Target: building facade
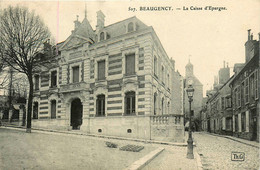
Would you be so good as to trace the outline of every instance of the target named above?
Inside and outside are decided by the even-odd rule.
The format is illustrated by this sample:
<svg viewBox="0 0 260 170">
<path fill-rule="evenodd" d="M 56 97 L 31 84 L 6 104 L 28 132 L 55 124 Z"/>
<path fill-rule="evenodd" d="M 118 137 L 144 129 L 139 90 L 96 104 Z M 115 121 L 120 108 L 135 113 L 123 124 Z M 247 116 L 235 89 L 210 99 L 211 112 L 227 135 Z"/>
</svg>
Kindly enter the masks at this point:
<svg viewBox="0 0 260 170">
<path fill-rule="evenodd" d="M 200 125 L 199 120 L 200 122 L 200 112 L 202 108 L 203 96 L 203 86 L 202 84 L 196 76 L 194 75 L 193 64 L 189 61 L 187 65 L 185 67 L 185 83 L 184 85 L 186 89 L 186 80 L 190 79 L 193 80 L 193 85 L 194 91 L 193 100 L 191 104 L 191 106 L 192 116 L 195 124 L 195 130 L 199 130 L 201 128 Z M 185 95 L 184 96 L 184 106 L 185 114 L 186 118 L 188 118 L 189 112 L 189 100 L 185 91 L 184 90 Z"/>
<path fill-rule="evenodd" d="M 233 132 L 234 136 L 250 140 L 255 140 L 259 141 L 259 111 L 260 113 L 259 104 L 259 61 L 260 63 L 259 56 L 259 41 L 253 40 L 253 36 L 250 34 L 250 30 L 248 30 L 248 40 L 245 44 L 245 49 L 246 53 L 245 60 L 246 61 L 243 67 L 233 71 L 235 71 L 234 79 L 231 81 L 230 85 L 232 93 L 233 115 Z"/>
<path fill-rule="evenodd" d="M 152 27 L 146 25 L 137 18 L 133 17 L 107 26 L 105 26 L 105 16 L 101 11 L 97 11 L 97 25 L 95 31 L 90 25 L 86 15 L 83 22 L 75 21 L 75 28 L 67 40 L 57 45 L 54 53 L 58 60 L 58 65 L 48 70 L 42 71 L 40 75 L 35 75 L 35 88 L 32 126 L 59 129 L 79 129 L 88 133 L 156 140 L 183 141 L 184 130 L 183 125 L 182 93 L 178 92 L 182 89 L 182 79 L 175 70 L 175 65 L 174 61 L 168 57 Z M 53 54 L 53 49 L 46 44 L 47 53 Z M 178 93 L 172 94 L 177 91 Z"/>
<path fill-rule="evenodd" d="M 253 40 L 253 36 L 251 34 L 249 29 L 248 32 L 248 39 L 245 45 L 245 63 L 239 63 L 235 64 L 233 69 L 234 75 L 227 80 L 229 73 L 228 69 L 224 68 L 220 69 L 219 74 L 219 83 L 215 82 L 213 90 L 207 92 L 208 99 L 202 110 L 202 118 L 203 130 L 215 133 L 229 135 L 249 140 L 259 141 L 259 114 L 260 110 L 259 101 L 259 61 L 260 63 L 259 54 L 259 41 Z"/>
</svg>

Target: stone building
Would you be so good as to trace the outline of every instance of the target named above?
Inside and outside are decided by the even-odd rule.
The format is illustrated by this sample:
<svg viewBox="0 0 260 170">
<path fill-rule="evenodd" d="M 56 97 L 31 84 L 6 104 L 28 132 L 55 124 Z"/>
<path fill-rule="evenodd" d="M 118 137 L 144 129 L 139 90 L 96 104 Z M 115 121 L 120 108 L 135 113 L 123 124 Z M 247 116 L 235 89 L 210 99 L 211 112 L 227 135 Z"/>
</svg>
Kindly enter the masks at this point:
<svg viewBox="0 0 260 170">
<path fill-rule="evenodd" d="M 177 141 L 182 142 L 184 133 L 182 99 L 183 80 L 179 74 L 175 71 L 175 65 L 174 60 L 170 59 L 164 49 L 158 37 L 152 27 L 146 25 L 136 17 L 132 17 L 107 26 L 105 26 L 105 16 L 101 11 L 97 11 L 97 23 L 95 31 L 91 26 L 86 15 L 81 23 L 78 19 L 74 22 L 75 28 L 72 33 L 65 41 L 58 44 L 54 49 L 46 44 L 46 48 L 45 53 L 53 55 L 58 58 L 58 65 L 35 76 L 35 87 L 32 126 L 57 129 L 65 129 L 70 130 L 79 129 L 87 133 L 143 139 Z"/>
<path fill-rule="evenodd" d="M 253 39 L 253 34 L 252 36 L 249 29 L 248 32 L 248 39 L 245 45 L 245 63 L 242 65 L 240 64 L 233 68 L 235 73 L 233 79 L 230 83 L 232 94 L 233 116 L 233 132 L 234 136 L 250 140 L 255 140 L 259 141 L 259 114 L 260 110 L 259 101 L 259 61 L 260 63 L 259 56 L 259 41 Z"/>
<path fill-rule="evenodd" d="M 203 126 L 209 129 L 206 130 L 215 133 L 228 135 L 232 135 L 232 113 L 231 94 L 231 90 L 229 86 L 230 82 L 233 80 L 233 76 L 230 78 L 223 84 L 221 86 L 213 95 L 208 95 L 207 106 L 206 104 L 207 114 L 207 119 L 204 119 L 203 123 L 207 125 Z M 223 79 L 223 75 L 219 74 L 219 79 Z M 226 69 L 227 72 L 229 72 L 229 69 Z M 224 68 L 220 69 L 221 70 Z"/>
<path fill-rule="evenodd" d="M 193 86 L 194 90 L 193 101 L 191 104 L 192 115 L 194 119 L 199 120 L 200 118 L 200 112 L 202 108 L 203 94 L 203 85 L 199 80 L 194 74 L 193 65 L 189 60 L 188 64 L 185 67 L 185 80 L 190 79 L 194 80 L 193 81 Z M 185 95 L 184 96 L 184 107 L 186 119 L 189 114 L 189 100 L 187 96 L 185 89 L 184 91 Z M 195 122 L 196 129 L 199 130 L 200 126 L 198 123 L 200 122 Z"/>
</svg>

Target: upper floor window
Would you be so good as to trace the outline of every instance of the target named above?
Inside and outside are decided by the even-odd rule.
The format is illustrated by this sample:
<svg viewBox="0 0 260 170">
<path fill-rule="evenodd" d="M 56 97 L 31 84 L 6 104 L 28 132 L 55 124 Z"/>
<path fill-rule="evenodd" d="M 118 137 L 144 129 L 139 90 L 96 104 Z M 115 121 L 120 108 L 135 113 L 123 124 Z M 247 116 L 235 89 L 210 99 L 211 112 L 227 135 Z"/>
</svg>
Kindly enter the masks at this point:
<svg viewBox="0 0 260 170">
<path fill-rule="evenodd" d="M 135 92 L 131 91 L 133 92 L 127 92 L 125 95 L 125 114 L 128 115 L 135 114 Z"/>
<path fill-rule="evenodd" d="M 51 74 L 51 87 L 56 87 L 57 85 L 57 71 L 52 71 Z"/>
<path fill-rule="evenodd" d="M 125 65 L 126 63 L 125 67 L 126 69 L 125 73 L 126 71 L 126 75 L 131 75 L 135 74 L 135 53 L 131 54 L 125 56 L 126 60 Z"/>
<path fill-rule="evenodd" d="M 165 79 L 165 75 L 163 74 L 165 74 L 164 70 L 164 66 L 162 66 L 162 82 L 164 85 Z"/>
<path fill-rule="evenodd" d="M 223 97 L 221 97 L 221 109 L 224 110 L 225 106 L 225 98 Z"/>
<path fill-rule="evenodd" d="M 39 90 L 39 75 L 35 75 L 35 90 Z"/>
<path fill-rule="evenodd" d="M 157 76 L 157 66 L 158 64 L 156 56 L 154 56 L 154 75 Z"/>
<path fill-rule="evenodd" d="M 105 78 L 105 60 L 101 60 L 103 61 L 99 61 L 98 64 L 98 80 L 104 80 Z"/>
<path fill-rule="evenodd" d="M 79 82 L 79 66 L 74 66 L 76 67 L 72 67 L 72 71 L 73 75 L 72 74 L 73 78 L 72 76 L 72 82 L 75 83 Z"/>
<path fill-rule="evenodd" d="M 105 39 L 105 35 L 104 32 L 101 32 L 100 35 L 100 41 L 104 40 Z"/>
<path fill-rule="evenodd" d="M 131 21 L 128 25 L 128 32 L 134 31 L 134 25 Z"/>
<path fill-rule="evenodd" d="M 249 101 L 249 80 L 250 79 L 246 78 L 245 83 L 245 103 L 248 103 Z"/>
</svg>

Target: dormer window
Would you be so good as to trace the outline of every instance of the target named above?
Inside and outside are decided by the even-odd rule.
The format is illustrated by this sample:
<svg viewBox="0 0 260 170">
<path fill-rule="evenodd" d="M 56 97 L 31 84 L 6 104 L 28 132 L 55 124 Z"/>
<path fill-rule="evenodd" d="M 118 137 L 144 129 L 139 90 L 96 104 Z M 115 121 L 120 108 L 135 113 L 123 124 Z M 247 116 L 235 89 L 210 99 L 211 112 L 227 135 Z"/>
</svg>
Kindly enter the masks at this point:
<svg viewBox="0 0 260 170">
<path fill-rule="evenodd" d="M 128 25 L 128 32 L 130 32 L 134 31 L 134 25 L 131 21 Z"/>
<path fill-rule="evenodd" d="M 110 34 L 107 33 L 106 39 L 109 39 L 110 38 Z"/>
<path fill-rule="evenodd" d="M 104 40 L 105 39 L 105 35 L 104 32 L 101 32 L 100 35 L 100 41 Z"/>
</svg>

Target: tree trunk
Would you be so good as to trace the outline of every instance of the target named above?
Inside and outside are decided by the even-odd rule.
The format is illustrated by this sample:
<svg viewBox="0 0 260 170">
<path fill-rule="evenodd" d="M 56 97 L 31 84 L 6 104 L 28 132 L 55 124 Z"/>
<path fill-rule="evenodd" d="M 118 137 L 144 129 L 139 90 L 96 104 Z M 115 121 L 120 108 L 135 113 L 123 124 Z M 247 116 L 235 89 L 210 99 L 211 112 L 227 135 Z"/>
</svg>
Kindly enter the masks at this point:
<svg viewBox="0 0 260 170">
<path fill-rule="evenodd" d="M 30 89 L 29 87 L 29 96 L 28 100 L 27 115 L 27 125 L 26 129 L 27 127 L 26 131 L 27 133 L 31 133 L 31 121 L 32 109 L 33 93 L 33 83 L 32 72 L 29 72 L 27 76 L 28 77 L 29 85 Z"/>
</svg>

